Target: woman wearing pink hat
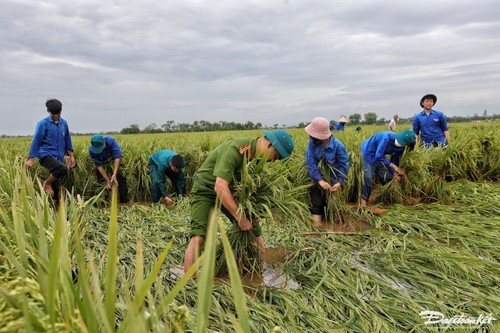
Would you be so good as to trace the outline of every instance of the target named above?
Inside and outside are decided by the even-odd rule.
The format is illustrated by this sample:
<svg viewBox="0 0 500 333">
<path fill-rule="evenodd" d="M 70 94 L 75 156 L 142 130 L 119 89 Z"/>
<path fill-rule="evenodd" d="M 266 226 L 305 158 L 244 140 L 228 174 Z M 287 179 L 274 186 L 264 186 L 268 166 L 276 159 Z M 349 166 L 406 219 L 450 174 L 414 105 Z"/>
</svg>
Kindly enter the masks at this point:
<svg viewBox="0 0 500 333">
<path fill-rule="evenodd" d="M 315 183 L 310 187 L 311 211 L 316 227 L 320 225 L 325 215 L 325 210 L 327 201 L 327 193 L 338 190 L 344 181 L 349 169 L 348 156 L 345 146 L 338 140 L 332 136 L 329 128 L 330 122 L 325 118 L 315 117 L 310 124 L 305 127 L 305 131 L 309 134 L 310 138 L 306 153 L 306 165 L 308 173 Z"/>
</svg>

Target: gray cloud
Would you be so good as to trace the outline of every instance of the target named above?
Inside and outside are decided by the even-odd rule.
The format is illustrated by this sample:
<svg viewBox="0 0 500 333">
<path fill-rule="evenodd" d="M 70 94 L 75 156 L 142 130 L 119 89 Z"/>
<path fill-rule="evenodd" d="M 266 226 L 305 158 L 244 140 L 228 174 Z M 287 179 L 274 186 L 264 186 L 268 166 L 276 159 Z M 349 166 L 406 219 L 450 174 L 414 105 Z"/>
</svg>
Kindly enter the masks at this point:
<svg viewBox="0 0 500 333">
<path fill-rule="evenodd" d="M 122 1 L 75 1 L 49 0 L 42 2 L 8 0 L 3 2 L 0 18 L 0 59 L 2 119 L 0 134 L 31 134 L 37 121 L 45 116 L 44 103 L 48 97 L 60 98 L 63 103 L 63 117 L 69 121 L 71 130 L 77 132 L 117 130 L 135 123 L 143 127 L 153 122 L 160 125 L 167 121 L 190 122 L 197 120 L 252 121 L 271 125 L 275 123 L 293 125 L 319 115 L 334 119 L 343 114 L 374 112 L 388 119 L 396 110 L 404 118 L 419 112 L 418 101 L 423 94 L 431 92 L 439 95 L 437 108 L 449 115 L 470 115 L 484 111 L 497 112 L 500 99 L 496 90 L 500 77 L 500 11 L 494 1 L 421 1 L 417 3 L 394 1 L 305 1 L 293 0 L 229 1 L 146 1 L 126 3 Z"/>
</svg>

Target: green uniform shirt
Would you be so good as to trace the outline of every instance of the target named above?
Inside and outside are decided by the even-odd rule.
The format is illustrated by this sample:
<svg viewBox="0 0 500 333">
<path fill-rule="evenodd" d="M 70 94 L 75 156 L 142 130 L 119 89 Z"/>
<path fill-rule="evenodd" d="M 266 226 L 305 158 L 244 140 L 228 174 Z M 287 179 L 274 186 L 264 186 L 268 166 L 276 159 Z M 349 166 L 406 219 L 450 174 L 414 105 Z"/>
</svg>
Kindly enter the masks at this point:
<svg viewBox="0 0 500 333">
<path fill-rule="evenodd" d="M 252 158 L 256 153 L 256 142 L 257 138 L 250 138 L 238 138 L 226 141 L 226 142 L 218 146 L 208 157 L 198 170 L 196 174 L 196 180 L 204 186 L 213 190 L 215 185 L 216 178 L 219 177 L 229 182 L 230 187 L 233 185 L 235 180 L 239 178 L 239 174 L 235 175 L 242 167 L 245 156 Z"/>
</svg>

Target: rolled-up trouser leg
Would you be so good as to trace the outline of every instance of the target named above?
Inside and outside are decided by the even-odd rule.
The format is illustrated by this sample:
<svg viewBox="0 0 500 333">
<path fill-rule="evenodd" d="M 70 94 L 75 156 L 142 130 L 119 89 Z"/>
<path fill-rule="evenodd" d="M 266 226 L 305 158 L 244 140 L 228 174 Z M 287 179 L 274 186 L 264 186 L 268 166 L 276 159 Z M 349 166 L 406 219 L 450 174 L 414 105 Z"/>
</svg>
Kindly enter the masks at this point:
<svg viewBox="0 0 500 333">
<path fill-rule="evenodd" d="M 49 170 L 52 175 L 57 179 L 52 182 L 51 186 L 54 193 L 53 200 L 58 200 L 59 197 L 60 179 L 61 178 L 67 175 L 68 167 L 62 162 L 50 156 L 45 156 L 41 158 L 40 157 L 39 161 L 41 165 Z"/>
</svg>

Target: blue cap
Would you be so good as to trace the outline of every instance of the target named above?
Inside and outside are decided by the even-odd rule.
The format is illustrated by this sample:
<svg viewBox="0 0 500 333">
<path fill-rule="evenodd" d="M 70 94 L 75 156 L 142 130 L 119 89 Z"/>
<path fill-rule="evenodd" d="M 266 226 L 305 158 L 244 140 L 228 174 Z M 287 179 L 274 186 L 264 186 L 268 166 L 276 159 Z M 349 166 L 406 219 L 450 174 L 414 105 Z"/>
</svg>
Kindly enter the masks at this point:
<svg viewBox="0 0 500 333">
<path fill-rule="evenodd" d="M 403 145 L 407 145 L 412 143 L 416 141 L 416 137 L 414 132 L 411 130 L 404 130 L 404 131 L 397 133 L 396 133 L 395 137 L 399 144 Z"/>
<path fill-rule="evenodd" d="M 104 137 L 101 135 L 94 135 L 91 139 L 91 149 L 92 153 L 96 154 L 100 154 L 103 151 L 104 147 Z"/>
<path fill-rule="evenodd" d="M 278 129 L 273 131 L 262 130 L 265 136 L 272 144 L 275 149 L 276 149 L 283 159 L 288 159 L 294 149 L 294 143 L 293 139 L 290 134 L 286 131 L 282 129 Z"/>
</svg>

